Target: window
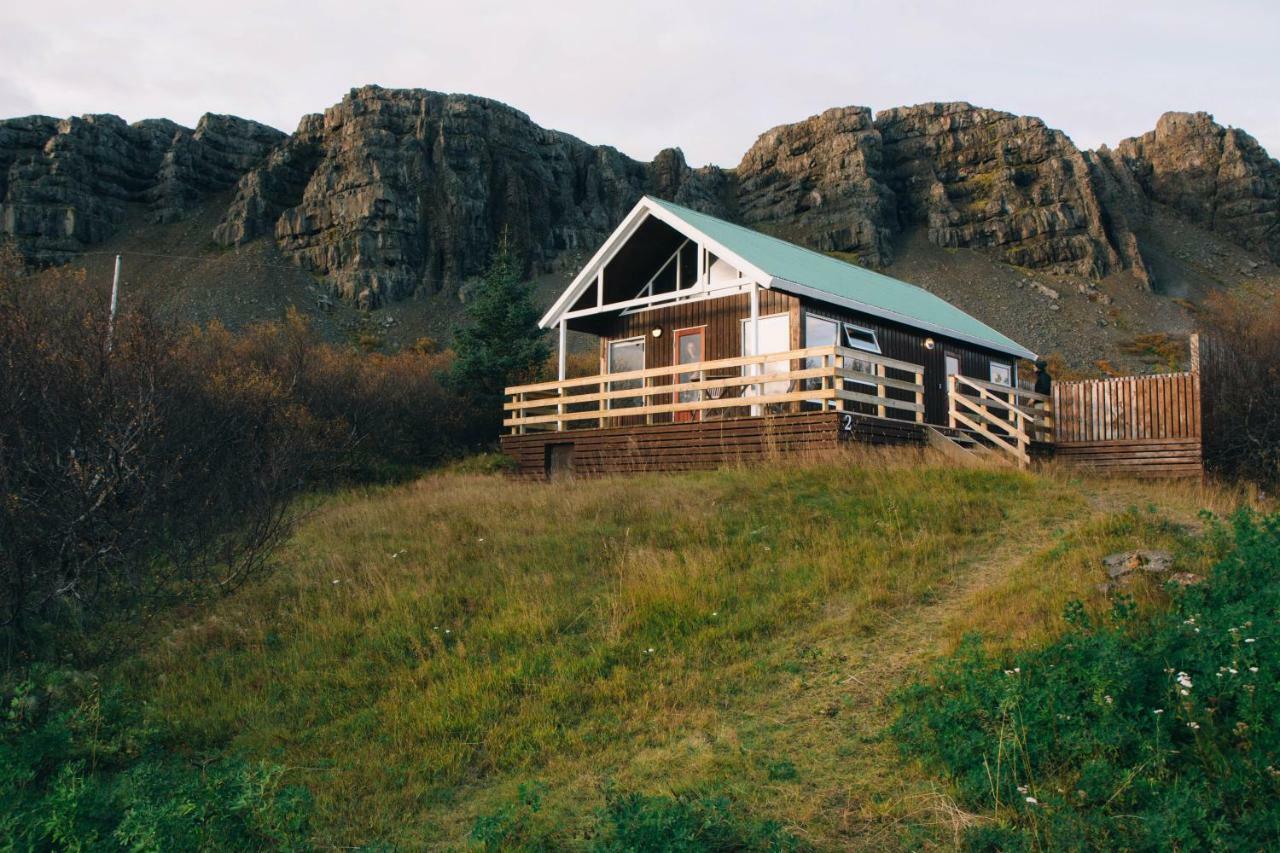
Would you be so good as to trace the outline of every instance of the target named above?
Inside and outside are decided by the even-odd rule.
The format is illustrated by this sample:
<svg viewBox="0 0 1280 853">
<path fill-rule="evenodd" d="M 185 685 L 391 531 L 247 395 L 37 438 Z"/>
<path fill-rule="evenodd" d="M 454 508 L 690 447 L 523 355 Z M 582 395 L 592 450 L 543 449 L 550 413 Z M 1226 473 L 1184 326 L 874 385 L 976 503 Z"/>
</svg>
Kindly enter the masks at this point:
<svg viewBox="0 0 1280 853">
<path fill-rule="evenodd" d="M 994 384 L 1000 385 L 1008 387 L 1012 387 L 1012 370 L 1011 365 L 994 361 L 990 363 L 990 381 Z"/>
<path fill-rule="evenodd" d="M 843 327 L 847 347 L 879 354 L 881 350 L 874 330 L 844 322 Z M 876 374 L 876 365 L 875 361 L 852 358 L 847 358 L 844 365 L 850 369 L 867 374 Z M 845 386 L 847 390 L 875 395 L 877 391 L 875 384 L 853 381 L 846 381 Z"/>
<path fill-rule="evenodd" d="M 869 329 L 845 322 L 844 329 L 847 346 L 879 354 L 881 350 L 874 330 Z"/>
<path fill-rule="evenodd" d="M 645 365 L 644 346 L 644 337 L 609 342 L 608 348 L 608 373 L 612 374 L 643 370 Z M 609 399 L 609 408 L 628 408 L 641 406 L 644 399 L 640 396 Z M 607 383 L 610 391 L 638 389 L 643 387 L 643 379 L 628 379 Z"/>
<path fill-rule="evenodd" d="M 807 313 L 805 317 L 805 348 L 837 345 L 839 326 L 837 321 Z M 820 356 L 811 356 L 805 359 L 805 369 L 812 369 L 821 367 L 825 360 Z M 804 390 L 813 390 L 822 388 L 823 379 L 817 377 L 804 380 Z"/>
</svg>

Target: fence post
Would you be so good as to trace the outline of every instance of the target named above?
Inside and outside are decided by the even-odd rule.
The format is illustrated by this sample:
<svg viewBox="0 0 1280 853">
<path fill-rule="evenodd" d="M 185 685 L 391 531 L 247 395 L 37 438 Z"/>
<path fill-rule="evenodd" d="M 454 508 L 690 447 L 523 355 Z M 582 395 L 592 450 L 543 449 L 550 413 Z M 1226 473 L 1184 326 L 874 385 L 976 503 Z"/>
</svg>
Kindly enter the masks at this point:
<svg viewBox="0 0 1280 853">
<path fill-rule="evenodd" d="M 915 419 L 917 423 L 924 423 L 925 419 L 924 406 L 924 377 L 922 373 L 918 372 L 914 374 L 914 381 L 917 387 L 915 394 L 915 402 L 920 407 L 915 414 Z"/>
<path fill-rule="evenodd" d="M 876 363 L 874 369 L 875 375 L 880 378 L 884 378 L 886 374 L 886 367 L 881 363 Z M 877 383 L 877 396 L 884 400 L 886 394 L 886 386 L 882 383 Z M 877 416 L 881 418 L 885 418 L 887 413 L 885 404 L 881 403 L 877 405 Z"/>
<path fill-rule="evenodd" d="M 948 403 L 948 423 L 950 428 L 957 428 L 957 423 L 956 417 L 957 409 L 955 399 L 957 387 L 955 374 L 947 377 Z"/>
</svg>

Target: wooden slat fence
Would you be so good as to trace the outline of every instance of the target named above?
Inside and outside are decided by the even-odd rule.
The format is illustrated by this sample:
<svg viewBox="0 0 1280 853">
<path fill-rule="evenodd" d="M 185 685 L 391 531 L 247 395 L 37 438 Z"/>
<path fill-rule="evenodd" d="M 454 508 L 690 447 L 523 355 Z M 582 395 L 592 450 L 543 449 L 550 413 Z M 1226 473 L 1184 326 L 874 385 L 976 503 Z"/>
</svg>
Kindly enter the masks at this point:
<svg viewBox="0 0 1280 853">
<path fill-rule="evenodd" d="M 1186 373 L 1058 382 L 1053 385 L 1053 399 L 1055 456 L 1064 461 L 1117 472 L 1165 476 L 1198 475 L 1202 474 L 1202 417 L 1199 373 Z"/>
</svg>

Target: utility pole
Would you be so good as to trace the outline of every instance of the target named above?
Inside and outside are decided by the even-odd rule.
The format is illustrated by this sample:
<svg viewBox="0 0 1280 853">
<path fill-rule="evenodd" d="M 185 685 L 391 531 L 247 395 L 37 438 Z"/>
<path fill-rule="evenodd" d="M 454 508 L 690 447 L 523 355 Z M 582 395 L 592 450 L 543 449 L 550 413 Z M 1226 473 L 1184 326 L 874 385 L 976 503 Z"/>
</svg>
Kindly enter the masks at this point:
<svg viewBox="0 0 1280 853">
<path fill-rule="evenodd" d="M 121 270 L 121 255 L 117 254 L 115 258 L 114 271 L 110 305 L 110 310 L 107 337 L 107 352 L 110 353 L 113 345 L 113 336 L 115 319 L 117 314 L 120 278 Z"/>
</svg>

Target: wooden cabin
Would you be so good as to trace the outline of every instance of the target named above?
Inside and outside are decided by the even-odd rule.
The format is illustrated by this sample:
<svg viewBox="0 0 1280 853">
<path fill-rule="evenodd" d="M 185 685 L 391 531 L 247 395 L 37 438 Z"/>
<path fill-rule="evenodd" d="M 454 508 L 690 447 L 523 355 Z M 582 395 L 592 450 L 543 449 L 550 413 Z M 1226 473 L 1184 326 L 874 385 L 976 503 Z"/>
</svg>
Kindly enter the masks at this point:
<svg viewBox="0 0 1280 853">
<path fill-rule="evenodd" d="M 506 388 L 504 451 L 516 459 L 521 474 L 537 477 L 710 467 L 763 454 L 829 447 L 848 439 L 883 443 L 970 442 L 973 436 L 1024 465 L 1046 429 L 1045 397 L 1019 387 L 1019 360 L 1034 360 L 1035 353 L 923 288 L 669 202 L 643 197 L 541 319 L 541 326 L 559 332 L 558 380 Z M 587 333 L 598 338 L 599 372 L 583 378 L 565 376 L 569 332 Z"/>
</svg>

